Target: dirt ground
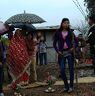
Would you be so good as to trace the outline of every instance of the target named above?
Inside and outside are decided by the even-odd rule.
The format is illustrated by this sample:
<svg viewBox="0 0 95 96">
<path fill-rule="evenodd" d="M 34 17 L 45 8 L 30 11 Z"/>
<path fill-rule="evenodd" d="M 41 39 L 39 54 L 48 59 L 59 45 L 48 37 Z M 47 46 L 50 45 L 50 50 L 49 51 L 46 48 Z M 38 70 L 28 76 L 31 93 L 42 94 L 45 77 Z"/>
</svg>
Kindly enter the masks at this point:
<svg viewBox="0 0 95 96">
<path fill-rule="evenodd" d="M 75 85 L 75 89 L 74 92 L 70 93 L 64 93 L 63 90 L 63 86 L 62 85 L 58 86 L 60 85 L 54 86 L 53 87 L 56 91 L 53 93 L 45 93 L 44 90 L 48 88 L 48 86 L 38 87 L 34 88 L 24 89 L 21 90 L 22 96 L 91 96 L 95 96 L 95 83 L 90 83 L 88 84 L 79 84 L 78 87 L 78 90 Z M 58 67 L 60 67 L 56 64 L 48 64 L 50 65 L 37 66 L 38 81 L 43 81 L 45 77 L 46 72 L 49 72 L 58 79 L 61 79 L 59 78 L 60 72 Z M 15 93 L 11 90 L 3 92 L 5 93 L 5 96 L 14 96 L 13 93 Z M 7 79 L 6 80 L 7 82 Z M 77 94 L 78 92 L 78 95 Z"/>
<path fill-rule="evenodd" d="M 79 89 L 75 88 L 74 92 L 70 93 L 64 93 L 63 90 L 63 86 L 53 86 L 53 87 L 56 91 L 53 93 L 45 93 L 44 90 L 48 88 L 48 86 L 42 87 L 33 88 L 29 89 L 24 89 L 21 91 L 22 95 L 22 96 L 95 96 L 95 83 L 90 83 L 92 84 L 80 84 L 79 83 L 78 88 Z M 9 91 L 4 92 L 6 93 L 5 96 L 14 96 L 12 91 L 8 92 Z M 78 95 L 77 94 L 78 92 Z"/>
</svg>

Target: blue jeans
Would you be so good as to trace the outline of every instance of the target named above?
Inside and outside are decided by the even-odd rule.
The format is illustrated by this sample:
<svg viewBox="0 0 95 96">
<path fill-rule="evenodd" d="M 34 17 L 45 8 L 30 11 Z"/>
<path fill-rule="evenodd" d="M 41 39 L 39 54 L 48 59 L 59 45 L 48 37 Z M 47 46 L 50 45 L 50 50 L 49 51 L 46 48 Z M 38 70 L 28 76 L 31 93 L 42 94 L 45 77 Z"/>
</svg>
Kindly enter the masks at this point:
<svg viewBox="0 0 95 96">
<path fill-rule="evenodd" d="M 44 65 L 43 64 L 47 65 L 47 53 L 39 53 L 40 65 Z"/>
<path fill-rule="evenodd" d="M 64 85 L 67 90 L 70 88 L 68 87 L 73 88 L 74 78 L 74 59 L 73 55 L 71 55 L 66 57 L 60 56 L 58 56 L 58 61 L 60 68 L 61 76 L 64 82 Z M 70 84 L 68 84 L 68 82 L 65 71 L 66 65 L 65 67 L 66 63 L 66 59 L 68 62 L 69 69 L 70 77 Z"/>
</svg>

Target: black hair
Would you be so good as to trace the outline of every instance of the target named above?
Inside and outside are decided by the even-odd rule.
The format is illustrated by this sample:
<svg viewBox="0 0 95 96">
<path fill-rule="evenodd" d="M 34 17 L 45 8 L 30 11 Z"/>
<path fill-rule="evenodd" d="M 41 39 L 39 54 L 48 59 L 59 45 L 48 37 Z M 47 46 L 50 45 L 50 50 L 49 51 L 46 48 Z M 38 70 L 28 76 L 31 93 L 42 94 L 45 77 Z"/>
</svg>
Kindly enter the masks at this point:
<svg viewBox="0 0 95 96">
<path fill-rule="evenodd" d="M 63 29 L 62 24 L 66 21 L 70 22 L 69 21 L 69 19 L 67 18 L 63 18 L 61 22 L 60 28 L 58 30 L 60 33 Z M 68 27 L 67 31 L 71 30 L 70 29 L 70 27 Z"/>
<path fill-rule="evenodd" d="M 34 37 L 34 34 L 32 32 L 28 32 L 26 36 L 31 35 L 33 40 Z"/>
<path fill-rule="evenodd" d="M 95 23 L 95 15 L 93 14 L 94 15 L 89 15 L 91 16 L 87 17 Z"/>
</svg>

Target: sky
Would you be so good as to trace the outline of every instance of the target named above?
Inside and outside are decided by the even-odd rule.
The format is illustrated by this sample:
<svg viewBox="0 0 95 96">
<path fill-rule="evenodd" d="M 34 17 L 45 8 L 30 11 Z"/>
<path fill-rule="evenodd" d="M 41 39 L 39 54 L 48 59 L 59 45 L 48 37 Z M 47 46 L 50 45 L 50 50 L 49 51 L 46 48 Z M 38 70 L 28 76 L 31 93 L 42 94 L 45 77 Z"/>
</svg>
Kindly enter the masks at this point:
<svg viewBox="0 0 95 96">
<path fill-rule="evenodd" d="M 49 26 L 53 25 L 51 26 L 59 25 L 61 22 L 62 18 L 66 17 L 70 19 L 71 25 L 76 26 L 77 24 L 81 24 L 79 23 L 84 20 L 84 18 L 80 11 L 79 11 L 75 5 L 72 0 L 0 0 L 0 21 L 3 21 L 4 22 L 10 17 L 17 14 L 24 13 L 24 9 L 26 12 L 26 13 L 30 13 L 35 14 L 43 18 L 46 22 L 42 24 L 36 24 L 36 26 Z M 84 3 L 83 1 L 85 0 L 78 0 L 84 11 L 86 10 L 85 5 L 84 7 Z"/>
</svg>

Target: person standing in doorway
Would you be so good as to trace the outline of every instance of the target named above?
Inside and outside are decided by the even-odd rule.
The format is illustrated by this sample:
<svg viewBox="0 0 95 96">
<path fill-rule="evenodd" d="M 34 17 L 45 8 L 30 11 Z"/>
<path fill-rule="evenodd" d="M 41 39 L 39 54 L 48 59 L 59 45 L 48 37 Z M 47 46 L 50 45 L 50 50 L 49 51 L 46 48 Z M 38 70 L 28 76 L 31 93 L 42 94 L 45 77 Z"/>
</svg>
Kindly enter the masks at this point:
<svg viewBox="0 0 95 96">
<path fill-rule="evenodd" d="M 40 65 L 44 65 L 43 64 L 47 65 L 47 46 L 43 36 L 42 35 L 39 45 L 39 53 Z"/>
<path fill-rule="evenodd" d="M 61 76 L 64 82 L 64 92 L 72 92 L 74 87 L 74 58 L 73 49 L 74 51 L 73 44 L 76 48 L 78 45 L 77 39 L 75 39 L 75 36 L 72 29 L 70 29 L 70 23 L 68 18 L 63 18 L 62 22 L 61 23 L 60 27 L 56 33 L 55 32 L 53 44 L 54 48 L 58 54 L 58 61 L 60 70 Z M 67 79 L 65 70 L 66 68 L 66 59 L 68 62 L 70 77 L 70 84 L 69 84 Z M 74 40 L 74 44 L 73 42 Z"/>
</svg>

